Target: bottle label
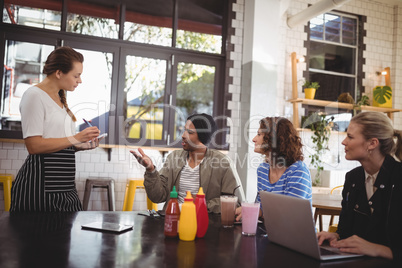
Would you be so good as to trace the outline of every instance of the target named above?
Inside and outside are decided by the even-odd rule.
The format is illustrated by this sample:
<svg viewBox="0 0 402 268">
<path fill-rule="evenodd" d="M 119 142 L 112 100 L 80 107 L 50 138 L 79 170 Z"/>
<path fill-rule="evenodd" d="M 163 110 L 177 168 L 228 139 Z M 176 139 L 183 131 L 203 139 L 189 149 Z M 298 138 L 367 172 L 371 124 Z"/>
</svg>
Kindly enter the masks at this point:
<svg viewBox="0 0 402 268">
<path fill-rule="evenodd" d="M 165 227 L 164 225 L 165 232 L 171 233 L 172 232 L 176 232 L 178 231 L 178 227 L 179 215 L 175 215 L 167 214 L 169 215 L 165 215 Z"/>
</svg>

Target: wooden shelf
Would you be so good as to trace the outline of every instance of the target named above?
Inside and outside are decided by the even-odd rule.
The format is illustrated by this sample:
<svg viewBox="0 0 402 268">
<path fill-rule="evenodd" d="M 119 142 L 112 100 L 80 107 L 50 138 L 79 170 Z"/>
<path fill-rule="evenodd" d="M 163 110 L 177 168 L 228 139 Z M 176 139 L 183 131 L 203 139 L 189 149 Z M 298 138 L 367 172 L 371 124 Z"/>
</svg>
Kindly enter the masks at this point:
<svg viewBox="0 0 402 268">
<path fill-rule="evenodd" d="M 296 53 L 292 51 L 291 56 L 291 60 L 292 82 L 292 99 L 287 102 L 293 103 L 293 124 L 296 129 L 300 130 L 299 117 L 299 109 L 298 104 L 302 104 L 307 105 L 333 108 L 352 110 L 359 110 L 374 111 L 386 113 L 389 118 L 393 121 L 393 113 L 398 112 L 402 112 L 402 109 L 387 108 L 370 106 L 365 106 L 355 107 L 353 104 L 322 100 L 310 99 L 298 98 L 297 79 L 297 60 Z M 387 73 L 385 77 L 386 85 L 391 86 L 390 75 L 390 68 L 388 67 L 384 69 L 386 69 Z"/>
<path fill-rule="evenodd" d="M 299 103 L 307 105 L 335 108 L 344 109 L 350 109 L 350 110 L 354 109 L 359 110 L 376 111 L 380 112 L 389 113 L 401 112 L 402 110 L 402 109 L 386 108 L 382 107 L 368 106 L 354 107 L 353 104 L 337 102 L 328 101 L 322 100 L 311 99 L 295 98 L 297 99 L 293 99 L 289 100 L 289 102 L 294 103 Z"/>
</svg>

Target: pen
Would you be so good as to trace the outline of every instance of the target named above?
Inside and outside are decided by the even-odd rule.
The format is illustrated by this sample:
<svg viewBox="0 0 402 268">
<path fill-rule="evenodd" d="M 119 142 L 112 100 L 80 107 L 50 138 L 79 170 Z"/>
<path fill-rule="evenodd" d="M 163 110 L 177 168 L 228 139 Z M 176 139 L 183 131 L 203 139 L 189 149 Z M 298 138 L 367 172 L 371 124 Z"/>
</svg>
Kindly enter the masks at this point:
<svg viewBox="0 0 402 268">
<path fill-rule="evenodd" d="M 92 126 L 88 121 L 83 118 L 83 120 L 89 127 L 93 127 Z"/>
</svg>

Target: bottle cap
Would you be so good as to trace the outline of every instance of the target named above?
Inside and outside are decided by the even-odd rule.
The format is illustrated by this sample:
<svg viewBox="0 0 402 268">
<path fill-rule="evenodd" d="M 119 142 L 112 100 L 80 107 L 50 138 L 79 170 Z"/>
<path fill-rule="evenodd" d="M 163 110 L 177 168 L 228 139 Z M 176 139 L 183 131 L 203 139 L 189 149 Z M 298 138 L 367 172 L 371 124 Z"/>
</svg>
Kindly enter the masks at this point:
<svg viewBox="0 0 402 268">
<path fill-rule="evenodd" d="M 193 198 L 191 194 L 191 191 L 187 191 L 187 195 L 184 200 L 185 201 L 193 201 Z"/>
<path fill-rule="evenodd" d="M 170 193 L 170 198 L 177 198 L 178 196 L 178 192 L 177 194 L 176 188 L 174 185 L 173 188 L 171 192 Z"/>
<path fill-rule="evenodd" d="M 205 196 L 204 191 L 203 193 L 203 189 L 201 186 L 199 189 L 199 193 L 198 191 L 197 196 Z"/>
</svg>

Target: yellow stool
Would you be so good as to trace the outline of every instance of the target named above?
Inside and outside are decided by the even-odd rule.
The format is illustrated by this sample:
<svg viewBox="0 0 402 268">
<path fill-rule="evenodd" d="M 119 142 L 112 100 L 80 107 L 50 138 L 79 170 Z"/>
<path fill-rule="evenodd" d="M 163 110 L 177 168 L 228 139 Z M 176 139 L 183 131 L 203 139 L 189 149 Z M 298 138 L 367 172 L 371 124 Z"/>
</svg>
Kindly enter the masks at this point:
<svg viewBox="0 0 402 268">
<path fill-rule="evenodd" d="M 9 211 L 11 202 L 11 193 L 12 179 L 12 175 L 10 174 L 0 174 L 0 182 L 3 183 L 4 199 L 4 201 L 5 211 Z"/>
<path fill-rule="evenodd" d="M 132 211 L 134 201 L 135 193 L 137 188 L 144 188 L 144 180 L 137 180 L 129 179 L 126 185 L 125 196 L 123 206 L 123 211 Z M 150 210 L 154 209 L 156 212 L 157 208 L 157 204 L 153 203 L 147 196 L 147 208 Z"/>
</svg>

